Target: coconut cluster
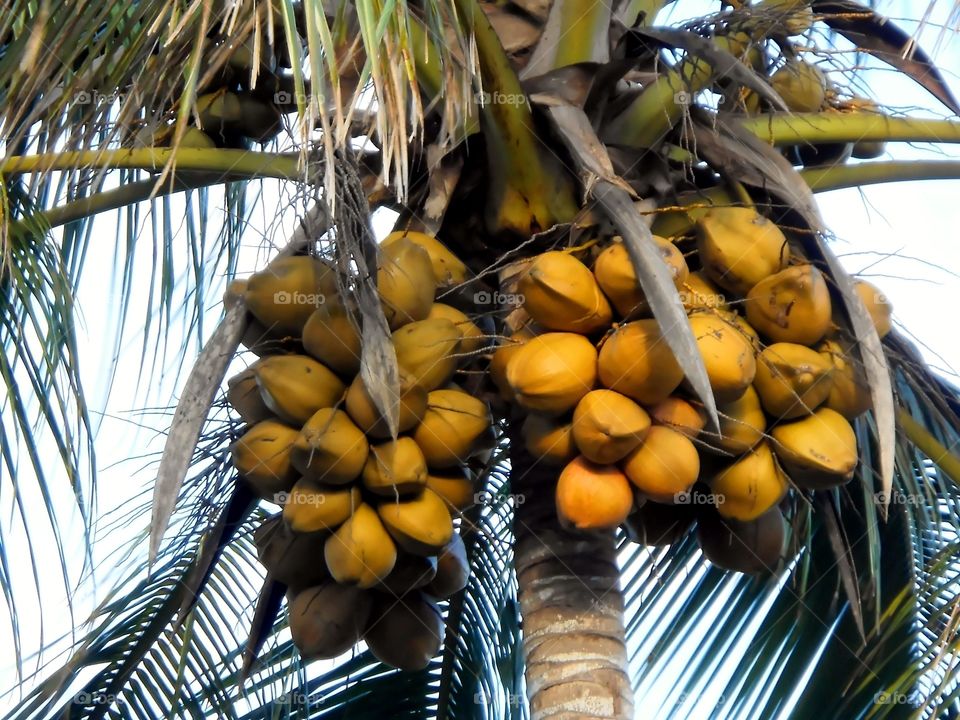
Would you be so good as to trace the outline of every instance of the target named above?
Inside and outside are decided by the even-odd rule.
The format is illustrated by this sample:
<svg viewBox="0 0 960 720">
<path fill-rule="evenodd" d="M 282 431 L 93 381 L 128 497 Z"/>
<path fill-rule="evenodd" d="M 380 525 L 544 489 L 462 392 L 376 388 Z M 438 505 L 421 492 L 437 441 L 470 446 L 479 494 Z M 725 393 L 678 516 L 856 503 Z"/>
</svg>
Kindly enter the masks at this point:
<svg viewBox="0 0 960 720">
<path fill-rule="evenodd" d="M 784 521 L 779 505 L 791 488 L 814 490 L 839 486 L 851 479 L 858 461 L 857 440 L 850 422 L 869 408 L 869 391 L 834 310 L 826 277 L 794 250 L 778 226 L 751 208 L 715 207 L 701 216 L 692 239 L 653 237 L 683 303 L 718 406 L 721 433 L 707 430 L 705 412 L 693 394 L 647 303 L 626 250 L 617 237 L 594 245 L 588 252 L 548 251 L 531 259 L 516 283 L 528 320 L 494 352 L 489 372 L 503 397 L 527 412 L 522 432 L 527 449 L 541 462 L 560 467 L 556 491 L 556 511 L 564 524 L 588 531 L 626 525 L 632 536 L 648 544 L 672 543 L 698 519 L 698 536 L 705 555 L 719 566 L 750 573 L 776 565 L 784 541 Z M 874 287 L 862 282 L 857 287 L 882 336 L 890 329 L 890 307 Z"/>
<path fill-rule="evenodd" d="M 241 297 L 251 317 L 243 343 L 260 358 L 228 382 L 228 401 L 248 427 L 231 448 L 235 469 L 256 495 L 283 507 L 256 532 L 259 557 L 273 579 L 289 587 L 290 626 L 294 642 L 306 658 L 333 658 L 363 638 L 380 660 L 403 669 L 423 668 L 439 650 L 443 633 L 437 602 L 465 587 L 468 569 L 466 553 L 453 519 L 474 500 L 474 475 L 467 465 L 479 453 L 490 450 L 491 417 L 487 404 L 453 382 L 482 349 L 484 334 L 462 310 L 435 301 L 437 293 L 466 280 L 466 267 L 435 238 L 412 232 L 391 234 L 381 245 L 377 286 L 399 368 L 398 433 L 395 437 L 360 373 L 362 342 L 354 296 L 340 288 L 335 267 L 314 256 L 281 257 L 245 282 L 234 282 L 229 292 Z"/>
</svg>

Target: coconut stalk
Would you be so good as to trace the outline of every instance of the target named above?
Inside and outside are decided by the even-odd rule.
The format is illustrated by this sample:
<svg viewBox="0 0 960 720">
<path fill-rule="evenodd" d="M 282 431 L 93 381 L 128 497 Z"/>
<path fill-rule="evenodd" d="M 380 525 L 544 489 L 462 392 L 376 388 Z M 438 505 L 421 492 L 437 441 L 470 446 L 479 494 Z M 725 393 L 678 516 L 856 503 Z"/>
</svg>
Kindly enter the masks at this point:
<svg viewBox="0 0 960 720">
<path fill-rule="evenodd" d="M 557 471 L 541 464 L 527 452 L 520 434 L 520 421 L 512 421 L 510 433 L 511 487 L 517 501 L 514 528 L 516 539 L 514 556 L 519 590 L 527 693 L 531 719 L 564 718 L 627 720 L 634 718 L 632 690 L 629 677 L 623 616 L 624 605 L 615 553 L 614 532 L 584 534 L 562 528 L 557 519 L 554 499 Z"/>
</svg>

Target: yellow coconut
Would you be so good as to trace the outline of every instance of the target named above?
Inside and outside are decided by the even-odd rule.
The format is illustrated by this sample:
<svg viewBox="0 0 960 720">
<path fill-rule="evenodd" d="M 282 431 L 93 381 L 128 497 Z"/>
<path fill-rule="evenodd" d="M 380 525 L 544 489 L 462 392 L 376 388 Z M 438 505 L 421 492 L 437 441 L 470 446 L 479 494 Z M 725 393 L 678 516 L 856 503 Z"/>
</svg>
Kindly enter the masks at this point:
<svg viewBox="0 0 960 720">
<path fill-rule="evenodd" d="M 535 336 L 534 331 L 527 329 L 521 329 L 502 341 L 492 355 L 488 368 L 489 374 L 500 393 L 501 397 L 508 402 L 514 399 L 513 392 L 506 377 L 506 370 L 509 360 L 524 342 Z"/>
<path fill-rule="evenodd" d="M 789 481 L 776 459 L 768 441 L 763 441 L 743 456 L 716 474 L 710 481 L 710 485 L 717 511 L 725 517 L 741 520 L 752 520 L 758 517 L 780 502 L 789 487 Z"/>
<path fill-rule="evenodd" d="M 763 437 L 767 423 L 756 389 L 751 385 L 738 400 L 718 406 L 721 433 L 719 437 L 714 433 L 705 431 L 703 438 L 709 447 L 731 454 L 738 455 L 752 449 Z"/>
<path fill-rule="evenodd" d="M 832 381 L 829 395 L 824 405 L 839 413 L 849 420 L 853 420 L 871 408 L 870 389 L 858 360 L 853 357 L 852 349 L 845 350 L 841 343 L 831 340 L 825 340 L 816 348 L 832 367 Z"/>
<path fill-rule="evenodd" d="M 403 239 L 411 241 L 426 251 L 430 258 L 435 278 L 440 288 L 447 288 L 465 283 L 469 278 L 469 271 L 463 262 L 442 243 L 433 237 L 421 232 L 405 230 L 392 232 L 381 242 L 381 247 L 387 248 Z"/>
<path fill-rule="evenodd" d="M 574 411 L 572 427 L 574 441 L 581 454 L 590 461 L 599 464 L 608 464 L 618 462 L 639 445 L 647 434 L 652 423 L 646 411 L 630 398 L 611 390 L 599 389 L 590 392 L 581 399 Z"/>
<path fill-rule="evenodd" d="M 758 359 L 758 367 L 754 384 L 763 407 L 770 416 L 777 419 L 790 419 L 807 415 L 826 400 L 832 387 L 832 365 L 825 356 L 810 348 L 792 343 L 775 343 L 764 349 Z"/>
<path fill-rule="evenodd" d="M 614 529 L 626 519 L 633 507 L 633 496 L 627 477 L 614 465 L 597 465 L 580 456 L 566 465 L 559 475 L 555 493 L 557 514 L 562 524 L 584 530 Z"/>
<path fill-rule="evenodd" d="M 601 289 L 622 317 L 631 317 L 646 313 L 648 308 L 644 294 L 640 287 L 639 282 L 627 250 L 622 242 L 615 242 L 599 254 L 594 263 L 594 274 Z M 676 285 L 679 289 L 688 278 L 689 272 L 685 258 L 676 246 L 665 238 L 654 236 L 657 249 Z"/>
<path fill-rule="evenodd" d="M 340 379 L 329 369 L 312 358 L 304 355 L 277 355 L 261 359 L 254 367 L 255 376 L 265 404 L 280 418 L 294 424 L 303 424 L 315 413 L 322 408 L 331 407 L 341 399 L 346 388 Z"/>
<path fill-rule="evenodd" d="M 560 331 L 588 334 L 608 327 L 612 320 L 612 311 L 593 274 L 586 266 L 571 254 L 558 251 L 550 251 L 536 256 L 518 282 L 517 291 L 523 298 L 523 306 L 533 319 L 545 328 Z"/>
<path fill-rule="evenodd" d="M 787 342 L 810 346 L 816 343 L 824 336 L 831 325 L 832 306 L 828 287 L 823 275 L 812 265 L 806 264 L 790 267 L 759 282 L 747 293 L 746 306 L 746 316 L 749 323 L 760 333 L 775 342 Z"/>
<path fill-rule="evenodd" d="M 559 415 L 573 408 L 586 393 L 593 388 L 597 378 L 597 350 L 584 336 L 572 333 L 546 333 L 530 339 L 510 355 L 506 370 L 506 377 L 517 403 L 526 409 L 552 415 Z"/>
<path fill-rule="evenodd" d="M 706 273 L 717 285 L 742 297 L 759 281 L 781 270 L 789 259 L 790 253 L 786 238 L 777 225 L 751 208 L 729 207 L 711 208 L 697 223 L 698 252 Z"/>
<path fill-rule="evenodd" d="M 252 425 L 272 417 L 272 413 L 263 401 L 255 376 L 253 368 L 251 367 L 232 377 L 228 381 L 227 399 L 229 403 L 237 412 L 243 421 Z"/>
<path fill-rule="evenodd" d="M 771 85 L 792 112 L 816 112 L 824 106 L 827 92 L 827 81 L 825 76 L 819 68 L 812 64 L 797 60 L 793 60 L 788 62 L 773 74 L 770 80 Z"/>
<path fill-rule="evenodd" d="M 429 392 L 445 384 L 451 379 L 457 367 L 464 332 L 447 318 L 434 318 L 408 323 L 394 332 L 392 338 L 399 367 L 412 375 L 415 382 Z"/>
<path fill-rule="evenodd" d="M 362 473 L 364 487 L 371 492 L 393 498 L 399 495 L 417 492 L 425 486 L 427 475 L 426 461 L 420 448 L 411 437 L 400 437 L 399 438 L 372 446 Z"/>
<path fill-rule="evenodd" d="M 359 372 L 361 355 L 361 337 L 359 325 L 359 317 L 352 317 L 347 309 L 341 304 L 332 302 L 321 305 L 308 318 L 303 328 L 302 341 L 304 348 L 308 354 L 339 374 L 350 377 Z"/>
<path fill-rule="evenodd" d="M 483 331 L 464 313 L 458 309 L 442 303 L 434 303 L 431 307 L 427 320 L 440 318 L 448 320 L 454 324 L 462 333 L 460 352 L 466 355 L 470 355 L 476 353 L 487 343 Z"/>
<path fill-rule="evenodd" d="M 341 409 L 323 408 L 315 413 L 303 426 L 295 441 L 291 454 L 291 463 L 307 479 L 318 483 L 338 485 L 351 482 L 359 476 L 368 457 L 369 445 L 365 435 Z"/>
<path fill-rule="evenodd" d="M 854 289 L 867 310 L 878 334 L 882 339 L 892 330 L 892 306 L 888 299 L 877 287 L 866 281 L 859 280 L 854 283 Z"/>
<path fill-rule="evenodd" d="M 464 543 L 459 533 L 454 533 L 450 543 L 443 550 L 437 558 L 437 571 L 435 577 L 422 589 L 425 593 L 439 599 L 449 598 L 466 587 L 470 573 L 470 568 Z"/>
<path fill-rule="evenodd" d="M 856 435 L 848 420 L 835 411 L 822 406 L 811 415 L 773 428 L 771 432 L 774 450 L 792 479 L 803 488 L 822 489 L 840 485 L 852 479 L 858 460 Z"/>
<path fill-rule="evenodd" d="M 444 475 L 429 473 L 426 479 L 426 487 L 430 489 L 440 497 L 453 509 L 463 511 L 475 504 L 475 488 L 469 472 L 466 468 L 462 467 L 458 469 L 453 469 Z"/>
<path fill-rule="evenodd" d="M 741 396 L 753 381 L 757 368 L 754 348 L 748 339 L 735 327 L 719 316 L 711 313 L 704 312 L 691 315 L 689 321 L 713 391 L 718 403 L 732 402 Z"/>
<path fill-rule="evenodd" d="M 685 308 L 690 312 L 703 309 L 708 310 L 724 310 L 730 308 L 723 290 L 714 285 L 702 272 L 691 272 L 680 288 L 680 298 Z"/>
<path fill-rule="evenodd" d="M 372 594 L 359 589 L 329 582 L 323 585 L 307 588 L 295 595 L 289 605 L 288 615 L 292 640 L 304 659 L 332 659 L 348 651 L 359 641 L 364 628 L 367 624 L 372 604 Z"/>
<path fill-rule="evenodd" d="M 313 256 L 291 256 L 275 259 L 263 270 L 252 275 L 248 280 L 244 300 L 248 309 L 269 331 L 286 333 L 299 336 L 307 320 L 314 310 L 337 296 L 337 283 L 335 271 L 330 265 Z"/>
<path fill-rule="evenodd" d="M 628 479 L 647 497 L 657 502 L 670 503 L 684 502 L 684 498 L 696 481 L 700 471 L 699 455 L 693 442 L 684 434 L 665 426 L 653 425 L 642 444 L 628 455 L 622 462 L 622 468 Z"/>
<path fill-rule="evenodd" d="M 417 496 L 397 501 L 385 501 L 379 505 L 377 511 L 385 527 L 397 544 L 406 552 L 417 555 L 435 555 L 450 541 L 453 531 L 452 520 L 446 502 L 437 494 L 428 488 L 424 488 Z"/>
<path fill-rule="evenodd" d="M 692 439 L 696 439 L 706 425 L 706 415 L 702 408 L 694 405 L 686 399 L 676 396 L 671 396 L 648 408 L 652 420 L 655 424 L 667 426 L 682 433 Z"/>
<path fill-rule="evenodd" d="M 258 559 L 273 579 L 285 585 L 294 593 L 305 588 L 325 583 L 331 580 L 326 564 L 318 559 L 322 557 L 325 541 L 328 536 L 326 532 L 304 533 L 295 532 L 283 520 L 282 514 L 278 513 L 264 520 L 254 531 L 253 540 L 257 550 Z"/>
<path fill-rule="evenodd" d="M 711 310 L 710 312 L 716 313 L 720 317 L 732 325 L 741 332 L 756 349 L 760 344 L 760 338 L 756 331 L 743 316 L 735 312 L 723 310 Z"/>
<path fill-rule="evenodd" d="M 390 329 L 394 330 L 410 322 L 426 318 L 432 304 L 437 285 L 430 256 L 421 246 L 406 238 L 399 238 L 388 246 L 382 247 L 377 279 L 377 289 Z"/>
<path fill-rule="evenodd" d="M 346 393 L 345 406 L 347 413 L 360 429 L 374 438 L 389 438 L 390 432 L 386 418 L 377 408 L 361 376 L 357 374 Z M 428 392 L 416 382 L 416 377 L 401 369 L 399 380 L 399 413 L 398 432 L 408 431 L 419 423 L 426 412 Z"/>
<path fill-rule="evenodd" d="M 653 319 L 644 319 L 622 325 L 602 343 L 598 360 L 599 381 L 606 387 L 621 393 L 645 405 L 662 401 L 674 391 L 683 379 L 683 372 L 663 336 L 658 322 Z"/>
<path fill-rule="evenodd" d="M 296 483 L 283 504 L 283 518 L 294 531 L 304 533 L 335 529 L 348 519 L 353 512 L 361 503 L 361 495 L 358 487 L 321 487 L 302 480 Z"/>
<path fill-rule="evenodd" d="M 577 449 L 573 437 L 573 427 L 570 419 L 563 419 L 535 414 L 531 414 L 524 420 L 521 430 L 526 449 L 532 456 L 547 465 L 554 466 L 562 466 L 577 456 Z"/>
<path fill-rule="evenodd" d="M 449 389 L 440 389 L 429 393 L 426 412 L 421 422 L 413 432 L 413 438 L 422 450 L 428 465 L 432 468 L 443 468 L 452 467 L 464 462 L 470 455 L 476 443 L 491 425 L 490 413 L 485 402 L 465 392 Z"/>
<path fill-rule="evenodd" d="M 380 594 L 371 612 L 368 627 L 363 636 L 372 654 L 386 665 L 406 671 L 422 671 L 439 652 L 444 635 L 443 617 L 436 605 L 418 590 L 397 598 L 392 595 Z"/>
<path fill-rule="evenodd" d="M 297 472 L 290 462 L 291 451 L 298 436 L 298 431 L 274 420 L 265 420 L 253 426 L 231 446 L 233 463 L 237 471 L 252 487 L 260 497 L 276 502 L 275 494 L 287 492 L 293 485 L 297 477 Z"/>
<path fill-rule="evenodd" d="M 398 550 L 376 512 L 367 504 L 361 503 L 352 514 L 324 544 L 324 558 L 332 577 L 340 584 L 355 585 L 361 588 L 370 588 L 388 576 L 395 565 Z"/>
</svg>

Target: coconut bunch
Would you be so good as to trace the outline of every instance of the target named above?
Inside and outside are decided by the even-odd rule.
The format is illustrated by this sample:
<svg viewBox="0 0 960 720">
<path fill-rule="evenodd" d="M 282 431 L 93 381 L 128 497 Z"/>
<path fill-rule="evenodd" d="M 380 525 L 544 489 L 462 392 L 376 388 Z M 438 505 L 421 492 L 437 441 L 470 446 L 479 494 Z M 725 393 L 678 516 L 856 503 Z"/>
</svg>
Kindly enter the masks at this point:
<svg viewBox="0 0 960 720">
<path fill-rule="evenodd" d="M 541 461 L 561 468 L 556 488 L 556 509 L 561 522 L 586 531 L 624 526 L 639 541 L 655 545 L 673 542 L 697 522 L 702 550 L 716 565 L 748 573 L 775 566 L 783 545 L 785 523 L 778 506 L 792 488 L 814 490 L 836 487 L 852 479 L 859 456 L 852 421 L 869 408 L 869 392 L 833 306 L 826 277 L 793 249 L 780 228 L 751 208 L 712 208 L 697 221 L 695 238 L 676 243 L 653 236 L 688 316 L 718 406 L 721 432 L 707 430 L 704 410 L 691 391 L 647 303 L 626 250 L 617 237 L 597 242 L 588 254 L 552 250 L 533 258 L 516 283 L 528 321 L 498 348 L 491 359 L 491 376 L 503 397 L 527 413 L 522 434 L 528 450 Z M 876 288 L 860 282 L 858 290 L 883 336 L 890 328 L 890 308 Z"/>
<path fill-rule="evenodd" d="M 378 659 L 405 670 L 424 667 L 439 650 L 443 626 L 436 603 L 463 588 L 467 579 L 467 560 L 454 518 L 473 502 L 476 456 L 490 450 L 491 417 L 486 403 L 454 383 L 482 349 L 484 335 L 463 311 L 434 301 L 437 294 L 466 280 L 466 267 L 436 239 L 419 233 L 394 233 L 382 243 L 377 272 L 377 288 L 399 367 L 398 433 L 395 437 L 359 372 L 362 344 L 354 296 L 340 289 L 334 266 L 312 255 L 279 258 L 244 282 L 234 282 L 229 292 L 241 297 L 251 317 L 243 343 L 260 358 L 228 382 L 227 400 L 248 427 L 231 448 L 236 471 L 257 496 L 283 506 L 256 534 L 260 558 L 273 579 L 288 586 L 291 632 L 304 657 L 336 657 L 363 637 Z"/>
</svg>

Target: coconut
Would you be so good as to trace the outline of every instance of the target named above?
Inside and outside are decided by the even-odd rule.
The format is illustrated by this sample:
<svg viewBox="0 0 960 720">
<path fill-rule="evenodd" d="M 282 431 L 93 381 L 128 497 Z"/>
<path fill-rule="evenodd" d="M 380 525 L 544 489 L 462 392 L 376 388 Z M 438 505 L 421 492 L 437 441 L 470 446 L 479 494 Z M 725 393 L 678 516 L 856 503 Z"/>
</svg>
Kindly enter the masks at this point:
<svg viewBox="0 0 960 720">
<path fill-rule="evenodd" d="M 892 305 L 886 297 L 877 287 L 866 281 L 859 280 L 854 283 L 855 291 L 867 310 L 878 334 L 882 339 L 892 330 Z"/>
<path fill-rule="evenodd" d="M 287 491 L 292 488 L 297 477 L 297 473 L 290 460 L 291 451 L 298 436 L 298 431 L 274 420 L 265 420 L 253 426 L 231 446 L 233 463 L 237 471 L 251 486 L 260 497 L 275 502 L 275 494 Z"/>
<path fill-rule="evenodd" d="M 705 312 L 692 315 L 689 319 L 690 325 L 703 361 L 711 387 L 718 403 L 726 403 L 740 398 L 753 381 L 757 369 L 754 348 L 747 338 L 735 327 L 717 315 Z"/>
<path fill-rule="evenodd" d="M 554 415 L 559 415 L 573 408 L 586 393 L 593 388 L 597 378 L 597 350 L 583 335 L 571 333 L 546 333 L 530 339 L 512 354 L 507 364 L 506 377 L 517 403 L 528 410 Z"/>
<path fill-rule="evenodd" d="M 359 373 L 361 354 L 361 335 L 357 321 L 344 306 L 338 303 L 328 302 L 317 308 L 309 317 L 304 326 L 302 336 L 303 347 L 309 355 L 341 375 L 351 377 Z"/>
<path fill-rule="evenodd" d="M 429 392 L 449 382 L 456 370 L 464 332 L 448 319 L 442 318 L 434 318 L 408 323 L 394 332 L 392 338 L 399 367 L 412 375 L 415 382 Z"/>
<path fill-rule="evenodd" d="M 670 545 L 682 539 L 696 520 L 696 507 L 691 504 L 665 504 L 647 500 L 640 505 L 627 519 L 624 525 L 628 538 L 634 542 L 649 546 L 661 546 Z"/>
<path fill-rule="evenodd" d="M 489 409 L 484 401 L 465 392 L 449 389 L 441 389 L 429 393 L 426 412 L 421 422 L 414 430 L 413 437 L 422 450 L 428 465 L 432 468 L 446 468 L 455 466 L 466 461 L 475 445 L 491 424 Z"/>
<path fill-rule="evenodd" d="M 813 26 L 815 18 L 813 10 L 810 6 L 810 0 L 764 0 L 753 7 L 759 18 L 757 25 L 757 36 L 762 38 L 772 33 L 793 36 L 805 34 Z"/>
<path fill-rule="evenodd" d="M 461 331 L 462 337 L 460 348 L 460 352 L 466 355 L 471 355 L 479 351 L 485 344 L 486 340 L 483 332 L 466 314 L 454 307 L 441 303 L 434 303 L 431 308 L 426 320 L 442 318 L 452 322 L 457 329 Z"/>
<path fill-rule="evenodd" d="M 706 415 L 702 408 L 694 405 L 686 399 L 676 396 L 671 396 L 648 408 L 653 423 L 669 427 L 682 433 L 691 439 L 696 439 L 706 425 Z"/>
<path fill-rule="evenodd" d="M 254 373 L 264 402 L 271 411 L 282 419 L 293 424 L 301 425 L 320 409 L 332 407 L 342 398 L 345 388 L 341 380 L 329 369 L 312 358 L 304 355 L 280 355 L 262 358 L 254 367 Z"/>
<path fill-rule="evenodd" d="M 466 587 L 470 573 L 470 568 L 464 543 L 459 533 L 454 533 L 450 542 L 443 550 L 437 558 L 437 571 L 435 577 L 423 588 L 423 592 L 437 599 L 447 599 Z"/>
<path fill-rule="evenodd" d="M 355 585 L 362 588 L 370 588 L 389 575 L 396 561 L 397 549 L 376 512 L 368 504 L 360 503 L 347 521 L 342 524 L 336 532 L 327 539 L 324 549 L 324 558 L 331 575 L 338 583 Z"/>
<path fill-rule="evenodd" d="M 433 473 L 429 473 L 426 479 L 426 486 L 444 500 L 451 509 L 463 511 L 475 504 L 475 488 L 469 472 L 466 468 L 461 467 L 457 469 L 451 469 L 449 474 L 442 475 Z"/>
<path fill-rule="evenodd" d="M 407 671 L 422 670 L 428 666 L 431 659 L 439 653 L 444 633 L 444 628 L 441 613 L 435 604 L 417 590 L 398 599 L 392 595 L 379 593 L 371 612 L 369 624 L 363 637 L 373 655 L 382 662 L 392 667 Z"/>
<path fill-rule="evenodd" d="M 272 579 L 287 586 L 290 590 L 295 592 L 304 588 L 324 583 L 330 580 L 330 575 L 325 563 L 316 561 L 322 554 L 327 534 L 322 532 L 308 533 L 300 533 L 294 532 L 279 513 L 263 521 L 254 532 L 253 537 L 260 563 L 264 566 Z"/>
<path fill-rule="evenodd" d="M 849 420 L 853 420 L 868 410 L 872 404 L 869 387 L 862 369 L 853 357 L 850 349 L 845 349 L 838 341 L 826 340 L 816 348 L 832 368 L 832 381 L 829 395 L 824 405 L 839 413 Z"/>
<path fill-rule="evenodd" d="M 665 426 L 653 425 L 642 444 L 625 457 L 621 465 L 626 476 L 647 498 L 664 503 L 682 502 L 696 481 L 700 471 L 700 460 L 696 447 L 686 435 Z"/>
<path fill-rule="evenodd" d="M 746 452 L 755 446 L 763 437 L 767 423 L 756 389 L 751 385 L 741 397 L 734 401 L 720 405 L 717 408 L 720 421 L 720 437 L 711 432 L 704 439 L 710 448 L 737 455 Z"/>
<path fill-rule="evenodd" d="M 553 330 L 589 334 L 609 326 L 612 320 L 612 311 L 593 274 L 585 265 L 568 252 L 550 251 L 536 256 L 518 282 L 517 291 L 523 298 L 523 307 L 535 321 L 544 327 Z"/>
<path fill-rule="evenodd" d="M 253 368 L 251 367 L 228 379 L 227 401 L 237 412 L 243 421 L 252 425 L 272 417 L 272 413 L 263 401 L 256 380 Z"/>
<path fill-rule="evenodd" d="M 389 438 L 390 432 L 387 420 L 375 405 L 362 377 L 358 374 L 354 379 L 347 391 L 345 401 L 345 407 L 348 414 L 361 430 L 375 438 Z M 415 376 L 401 369 L 399 380 L 399 403 L 398 432 L 405 432 L 417 425 L 426 413 L 428 392 L 416 382 Z"/>
<path fill-rule="evenodd" d="M 437 285 L 430 256 L 427 251 L 407 238 L 400 238 L 385 247 L 381 246 L 381 255 L 377 279 L 377 289 L 389 327 L 393 331 L 409 322 L 426 319 L 432 304 Z"/>
<path fill-rule="evenodd" d="M 372 446 L 362 473 L 364 487 L 371 492 L 393 498 L 403 494 L 416 493 L 425 486 L 427 475 L 426 461 L 418 444 L 410 437 L 399 438 Z"/>
<path fill-rule="evenodd" d="M 427 585 L 437 574 L 438 558 L 412 555 L 404 553 L 400 553 L 391 573 L 375 586 L 376 590 L 389 593 L 397 597 Z"/>
<path fill-rule="evenodd" d="M 777 566 L 783 553 L 785 534 L 785 521 L 778 507 L 774 507 L 752 521 L 740 521 L 724 517 L 711 510 L 703 511 L 698 518 L 697 529 L 697 539 L 705 557 L 714 565 L 723 569 L 746 573 L 771 573 Z"/>
<path fill-rule="evenodd" d="M 723 291 L 714 284 L 701 272 L 691 272 L 683 283 L 680 292 L 680 298 L 685 308 L 689 313 L 698 310 L 727 310 L 729 306 Z"/>
<path fill-rule="evenodd" d="M 697 221 L 698 250 L 706 274 L 721 287 L 743 297 L 759 281 L 782 269 L 789 259 L 790 253 L 786 238 L 777 225 L 751 208 L 729 207 L 720 207 L 711 209 Z"/>
<path fill-rule="evenodd" d="M 534 414 L 529 414 L 522 424 L 521 431 L 527 451 L 535 458 L 546 465 L 553 466 L 563 466 L 579 454 L 573 438 L 573 430 L 572 421 L 568 418 L 564 419 Z"/>
<path fill-rule="evenodd" d="M 341 409 L 325 408 L 316 412 L 304 425 L 297 437 L 291 453 L 291 463 L 306 479 L 320 483 L 339 485 L 351 482 L 360 475 L 368 456 L 368 441 L 363 433 Z"/>
<path fill-rule="evenodd" d="M 388 248 L 394 244 L 403 240 L 413 242 L 428 253 L 438 287 L 446 289 L 466 282 L 469 278 L 469 271 L 462 261 L 441 242 L 435 238 L 421 232 L 405 230 L 391 232 L 381 243 L 381 248 Z"/>
<path fill-rule="evenodd" d="M 335 529 L 348 519 L 361 502 L 360 490 L 355 487 L 322 487 L 300 479 L 293 487 L 283 504 L 282 516 L 293 531 L 304 533 Z"/>
<path fill-rule="evenodd" d="M 777 419 L 793 419 L 810 413 L 828 398 L 832 385 L 832 365 L 827 358 L 811 348 L 791 343 L 776 343 L 765 348 L 759 357 L 758 369 L 754 384 L 764 408 L 769 415 Z"/>
<path fill-rule="evenodd" d="M 841 485 L 852 479 L 858 460 L 856 435 L 848 420 L 830 408 L 822 407 L 811 415 L 773 428 L 771 432 L 774 451 L 795 483 L 802 487 L 812 489 L 823 489 Z"/>
<path fill-rule="evenodd" d="M 332 582 L 323 585 L 306 589 L 296 594 L 290 603 L 288 612 L 291 637 L 304 659 L 332 659 L 348 651 L 360 640 L 363 630 L 368 623 L 372 604 L 372 595 L 354 587 L 346 587 Z"/>
<path fill-rule="evenodd" d="M 313 256 L 286 256 L 275 259 L 263 270 L 252 275 L 248 280 L 244 300 L 249 311 L 263 324 L 267 331 L 285 333 L 299 337 L 307 320 L 316 308 L 338 295 L 336 273 L 330 265 Z"/>
<path fill-rule="evenodd" d="M 618 462 L 641 443 L 650 428 L 651 422 L 648 413 L 634 401 L 619 393 L 611 390 L 599 389 L 587 393 L 575 407 L 572 426 L 573 438 L 581 454 L 590 461 L 599 464 L 608 464 Z"/>
<path fill-rule="evenodd" d="M 749 323 L 763 335 L 775 342 L 787 342 L 810 346 L 816 343 L 824 336 L 831 325 L 832 308 L 828 286 L 822 274 L 813 265 L 805 264 L 790 267 L 759 282 L 748 292 L 746 300 L 746 316 Z"/>
<path fill-rule="evenodd" d="M 245 136 L 259 143 L 266 143 L 273 139 L 283 128 L 281 111 L 271 102 L 265 102 L 243 92 L 239 97 L 241 112 L 241 117 L 238 128 Z"/>
<path fill-rule="evenodd" d="M 814 65 L 796 59 L 788 62 L 773 74 L 769 83 L 792 112 L 817 112 L 824 106 L 827 90 L 827 81 L 825 75 Z"/>
<path fill-rule="evenodd" d="M 633 505 L 633 497 L 627 477 L 615 465 L 596 465 L 580 455 L 566 465 L 559 475 L 555 496 L 558 518 L 563 525 L 583 530 L 612 529 L 621 524 L 629 514 Z"/>
<path fill-rule="evenodd" d="M 382 502 L 377 510 L 384 525 L 399 547 L 407 552 L 418 555 L 435 555 L 449 542 L 453 532 L 452 520 L 445 501 L 430 489 L 425 488 L 418 495 L 408 499 Z"/>
<path fill-rule="evenodd" d="M 758 517 L 780 502 L 789 488 L 789 480 L 777 461 L 768 441 L 763 441 L 743 456 L 714 475 L 710 482 L 711 489 L 715 497 L 716 509 L 722 516 L 741 520 L 752 520 Z"/>
<path fill-rule="evenodd" d="M 663 400 L 675 390 L 683 379 L 683 372 L 663 336 L 658 322 L 653 319 L 644 319 L 622 325 L 603 342 L 598 357 L 600 382 L 609 389 L 614 390 L 643 404 L 654 404 Z"/>
<path fill-rule="evenodd" d="M 645 314 L 649 309 L 627 250 L 622 242 L 615 242 L 599 254 L 594 263 L 594 274 L 601 289 L 622 317 L 631 317 Z M 657 249 L 678 289 L 682 287 L 688 276 L 689 272 L 685 258 L 676 246 L 665 238 L 653 236 Z"/>
</svg>

